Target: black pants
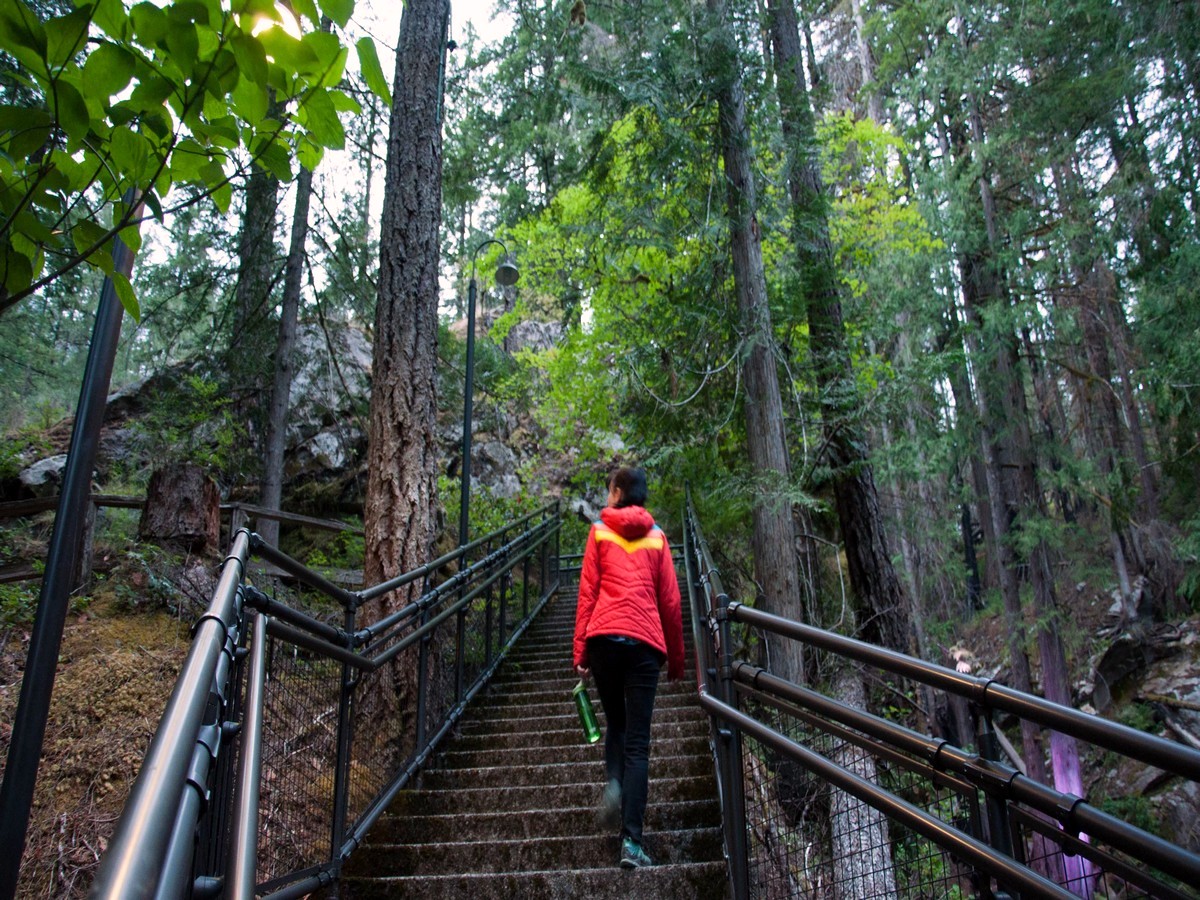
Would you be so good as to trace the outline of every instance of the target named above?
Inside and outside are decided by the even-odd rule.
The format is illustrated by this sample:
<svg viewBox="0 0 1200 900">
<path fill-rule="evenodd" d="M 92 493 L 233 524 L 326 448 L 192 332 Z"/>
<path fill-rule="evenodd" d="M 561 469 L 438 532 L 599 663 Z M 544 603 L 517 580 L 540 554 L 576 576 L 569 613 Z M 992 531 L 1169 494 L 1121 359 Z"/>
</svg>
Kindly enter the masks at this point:
<svg viewBox="0 0 1200 900">
<path fill-rule="evenodd" d="M 652 716 L 662 657 L 659 652 L 645 643 L 620 641 L 598 636 L 588 641 L 588 657 L 606 719 L 605 752 L 606 773 L 609 780 L 616 780 L 621 786 L 622 835 L 641 843 L 648 788 L 648 762 Z"/>
</svg>

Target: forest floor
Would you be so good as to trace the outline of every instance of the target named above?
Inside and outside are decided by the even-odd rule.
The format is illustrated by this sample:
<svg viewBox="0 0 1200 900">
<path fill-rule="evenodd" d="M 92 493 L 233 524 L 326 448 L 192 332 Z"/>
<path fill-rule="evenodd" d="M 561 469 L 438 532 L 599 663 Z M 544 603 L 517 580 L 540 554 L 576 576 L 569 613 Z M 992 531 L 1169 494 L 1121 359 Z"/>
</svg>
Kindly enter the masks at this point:
<svg viewBox="0 0 1200 900">
<path fill-rule="evenodd" d="M 109 590 L 96 591 L 86 609 L 69 615 L 64 632 L 17 895 L 21 898 L 68 898 L 84 896 L 128 794 L 187 651 L 189 624 L 163 610 L 132 610 Z M 5 750 L 0 766 L 5 764 L 30 634 L 27 626 L 0 630 L 0 744 Z"/>
</svg>

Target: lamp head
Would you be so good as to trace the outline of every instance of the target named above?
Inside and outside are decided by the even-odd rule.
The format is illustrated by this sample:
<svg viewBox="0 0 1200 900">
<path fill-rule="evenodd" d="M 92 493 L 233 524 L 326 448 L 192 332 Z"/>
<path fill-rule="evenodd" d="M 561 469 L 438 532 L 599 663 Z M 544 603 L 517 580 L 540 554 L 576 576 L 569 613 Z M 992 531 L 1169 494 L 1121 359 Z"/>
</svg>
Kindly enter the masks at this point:
<svg viewBox="0 0 1200 900">
<path fill-rule="evenodd" d="M 519 272 L 509 253 L 496 269 L 495 278 L 497 284 L 505 287 L 514 285 L 519 280 Z"/>
</svg>

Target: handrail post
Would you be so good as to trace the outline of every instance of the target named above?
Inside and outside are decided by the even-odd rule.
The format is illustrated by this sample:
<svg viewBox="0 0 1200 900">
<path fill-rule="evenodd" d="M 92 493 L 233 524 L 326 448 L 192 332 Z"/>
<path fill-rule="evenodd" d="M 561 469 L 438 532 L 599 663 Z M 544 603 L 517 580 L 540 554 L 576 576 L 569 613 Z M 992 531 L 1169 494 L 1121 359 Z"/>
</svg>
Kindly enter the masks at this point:
<svg viewBox="0 0 1200 900">
<path fill-rule="evenodd" d="M 703 698 L 711 686 L 721 700 L 731 706 L 736 704 L 732 665 L 732 646 L 728 612 L 729 599 L 720 589 L 717 574 L 713 569 L 696 522 L 689 483 L 685 488 L 683 553 L 696 656 L 697 688 Z M 749 895 L 749 879 L 745 803 L 744 772 L 740 731 L 731 723 L 723 723 L 710 714 L 713 741 L 730 883 L 734 900 L 745 900 Z M 719 644 L 720 660 L 714 645 L 714 637 Z"/>
<path fill-rule="evenodd" d="M 994 849 L 1008 857 L 1013 857 L 1012 824 L 1005 798 L 997 796 L 992 790 L 984 790 L 988 831 L 987 843 Z M 983 759 L 993 761 L 1002 761 L 990 711 L 985 708 L 977 707 L 977 738 L 980 754 Z"/>
<path fill-rule="evenodd" d="M 347 663 L 343 661 L 339 703 L 336 759 L 335 763 L 334 806 L 331 827 L 330 861 L 334 868 L 334 876 L 339 876 L 342 862 L 340 856 L 346 829 L 353 730 L 354 695 L 358 680 L 354 669 Z M 353 604 L 346 606 L 344 617 L 344 629 L 347 636 L 355 634 L 357 606 Z"/>
<path fill-rule="evenodd" d="M 724 780 L 729 812 L 731 881 L 735 900 L 743 900 L 749 895 L 744 776 L 741 735 L 737 728 L 728 724 L 719 729 L 719 734 L 726 746 L 723 755 L 725 774 Z M 733 685 L 732 665 L 733 661 L 731 634 L 728 612 L 729 598 L 723 593 L 716 598 L 718 603 L 717 618 L 721 644 L 721 658 L 719 662 L 717 685 L 720 698 L 733 708 L 737 708 L 736 692 Z"/>
<path fill-rule="evenodd" d="M 432 631 L 421 636 L 418 648 L 417 691 L 417 716 L 415 736 L 415 753 L 422 754 L 425 748 L 427 729 L 426 725 L 429 690 L 429 662 Z M 429 608 L 423 608 L 420 615 L 420 626 L 423 627 L 429 623 Z M 427 593 L 430 579 L 426 578 L 422 584 L 422 594 Z"/>
<path fill-rule="evenodd" d="M 235 900 L 254 900 L 256 883 L 257 837 L 259 830 L 259 802 L 262 768 L 262 740 L 264 724 L 264 699 L 266 672 L 267 617 L 259 612 L 254 618 L 252 647 L 246 693 L 246 703 L 242 729 L 233 842 L 231 850 L 232 864 L 226 896 Z"/>
<path fill-rule="evenodd" d="M 527 548 L 522 557 L 522 620 L 528 619 L 529 614 L 529 584 L 530 550 Z"/>
<path fill-rule="evenodd" d="M 493 608 L 493 588 L 490 579 L 490 570 L 494 563 L 489 560 L 488 567 L 489 582 L 485 593 L 484 661 L 485 667 L 489 666 L 492 660 Z M 486 547 L 486 556 L 491 557 L 491 548 L 490 543 Z"/>
</svg>

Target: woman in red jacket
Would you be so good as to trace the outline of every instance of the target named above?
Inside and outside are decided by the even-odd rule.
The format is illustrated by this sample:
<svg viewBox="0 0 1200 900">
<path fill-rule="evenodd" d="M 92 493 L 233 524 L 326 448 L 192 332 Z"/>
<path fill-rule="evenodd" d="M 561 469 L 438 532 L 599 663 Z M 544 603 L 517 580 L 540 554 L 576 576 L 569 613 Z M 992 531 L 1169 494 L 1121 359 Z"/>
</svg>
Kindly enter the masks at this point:
<svg viewBox="0 0 1200 900">
<path fill-rule="evenodd" d="M 680 595 L 667 538 L 644 507 L 647 496 L 646 477 L 643 469 L 619 468 L 609 476 L 608 506 L 601 511 L 601 521 L 592 524 L 583 556 L 573 648 L 575 670 L 583 677 L 593 674 L 606 719 L 605 757 L 607 781 L 600 805 L 601 820 L 612 828 L 620 822 L 622 841 L 620 865 L 629 869 L 653 864 L 641 845 L 646 802 L 651 721 L 660 668 L 666 661 L 669 680 L 683 678 L 684 658 Z"/>
</svg>

